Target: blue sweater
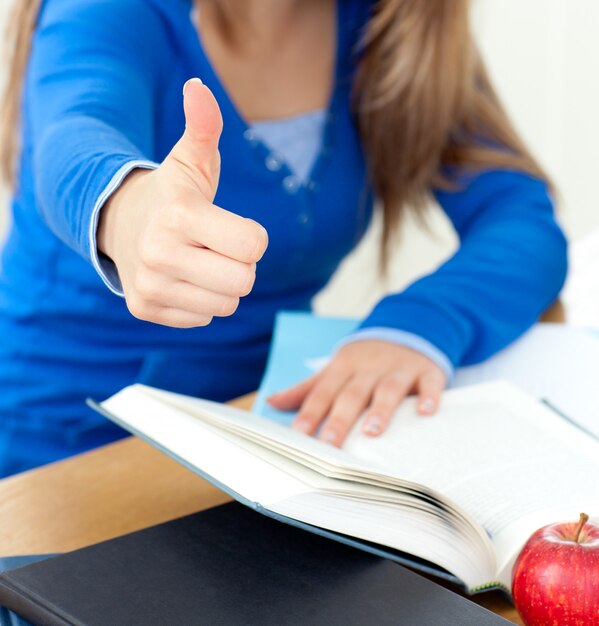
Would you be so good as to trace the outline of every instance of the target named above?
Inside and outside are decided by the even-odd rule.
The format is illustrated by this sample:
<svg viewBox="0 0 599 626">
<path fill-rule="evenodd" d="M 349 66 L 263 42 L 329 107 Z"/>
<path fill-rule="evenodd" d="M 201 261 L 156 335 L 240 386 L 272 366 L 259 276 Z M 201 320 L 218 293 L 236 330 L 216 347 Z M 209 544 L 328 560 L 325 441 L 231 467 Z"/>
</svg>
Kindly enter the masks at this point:
<svg viewBox="0 0 599 626">
<path fill-rule="evenodd" d="M 256 388 L 263 370 L 276 310 L 309 308 L 311 299 L 361 238 L 371 219 L 372 199 L 362 149 L 350 108 L 355 43 L 367 18 L 368 3 L 358 0 L 339 0 L 337 66 L 321 151 L 304 185 L 286 166 L 268 168 L 270 153 L 239 114 L 213 71 L 190 20 L 190 0 L 45 0 L 40 18 L 24 89 L 21 169 L 13 203 L 13 221 L 2 255 L 0 285 L 0 474 L 7 474 L 75 453 L 121 436 L 121 431 L 84 407 L 87 395 L 102 399 L 127 384 L 139 382 L 222 401 Z M 221 141 L 222 169 L 216 204 L 261 222 L 269 232 L 270 247 L 258 267 L 256 286 L 232 318 L 216 318 L 209 327 L 188 330 L 172 329 L 140 321 L 129 315 L 124 300 L 106 288 L 90 262 L 93 255 L 92 214 L 116 175 L 137 162 L 161 162 L 184 131 L 181 86 L 191 76 L 200 76 L 216 95 L 224 117 L 224 130 Z M 565 240 L 553 217 L 552 204 L 544 184 L 516 171 L 489 171 L 463 180 L 455 191 L 435 194 L 459 234 L 461 249 L 434 273 L 417 281 L 404 291 L 384 298 L 362 323 L 362 328 L 390 328 L 418 335 L 444 355 L 453 366 L 482 360 L 508 344 L 529 327 L 558 294 L 566 273 Z"/>
</svg>

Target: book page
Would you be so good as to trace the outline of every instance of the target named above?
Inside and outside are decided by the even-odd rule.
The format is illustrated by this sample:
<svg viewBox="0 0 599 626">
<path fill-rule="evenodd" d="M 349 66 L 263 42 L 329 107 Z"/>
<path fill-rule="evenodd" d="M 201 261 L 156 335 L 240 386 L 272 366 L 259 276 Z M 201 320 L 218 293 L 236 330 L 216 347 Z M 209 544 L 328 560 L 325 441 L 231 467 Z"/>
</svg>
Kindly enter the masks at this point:
<svg viewBox="0 0 599 626">
<path fill-rule="evenodd" d="M 501 551 L 513 551 L 514 547 L 504 540 L 511 526 L 523 518 L 544 512 L 544 518 L 569 510 L 574 520 L 582 508 L 592 515 L 599 515 L 599 444 L 526 395 L 507 383 L 495 383 L 446 393 L 439 414 L 430 418 L 416 415 L 412 398 L 397 413 L 387 433 L 380 437 L 368 439 L 354 429 L 344 449 L 355 456 L 380 464 L 393 473 L 424 484 L 444 494 L 475 518 L 494 541 L 502 537 Z M 504 559 L 506 554 L 498 554 L 498 559 Z"/>
<path fill-rule="evenodd" d="M 215 420 L 235 424 L 236 428 L 263 435 L 262 444 L 268 446 L 271 437 L 273 446 L 306 455 L 314 465 L 326 473 L 335 467 L 348 478 L 371 475 L 396 480 L 406 489 L 408 484 L 425 486 L 455 503 L 478 523 L 492 539 L 517 519 L 542 510 L 552 510 L 555 505 L 579 507 L 587 503 L 590 512 L 599 505 L 599 491 L 595 487 L 599 478 L 599 444 L 541 404 L 509 383 L 499 382 L 445 392 L 441 409 L 436 416 L 422 417 L 415 412 L 415 399 L 408 399 L 398 411 L 387 432 L 378 438 L 361 435 L 359 422 L 341 450 L 335 448 L 283 426 L 232 408 L 152 390 L 168 401 L 177 402 L 191 411 L 198 406 Z"/>
<path fill-rule="evenodd" d="M 480 546 L 470 543 L 466 535 L 456 534 L 453 528 L 439 523 L 434 519 L 420 511 L 387 506 L 379 502 L 350 497 L 330 498 L 324 493 L 317 492 L 310 494 L 304 494 L 273 504 L 273 510 L 280 514 L 331 530 L 402 551 L 434 563 L 450 572 L 458 578 L 470 589 L 493 581 L 495 566 L 494 554 L 479 550 Z"/>
<path fill-rule="evenodd" d="M 558 324 L 540 324 L 534 327 L 519 340 L 484 363 L 458 369 L 452 382 L 454 388 L 499 379 L 509 380 L 537 398 L 547 401 L 562 414 L 599 439 L 599 395 L 595 391 L 599 373 L 599 334 Z"/>
<path fill-rule="evenodd" d="M 131 386 L 102 403 L 102 408 L 110 414 L 112 419 L 130 431 L 150 440 L 153 444 L 164 449 L 181 462 L 200 470 L 248 502 L 265 504 L 297 495 L 312 490 L 303 481 L 259 458 L 230 439 L 224 438 L 218 430 L 196 418 L 166 404 L 143 392 L 144 386 Z"/>
</svg>

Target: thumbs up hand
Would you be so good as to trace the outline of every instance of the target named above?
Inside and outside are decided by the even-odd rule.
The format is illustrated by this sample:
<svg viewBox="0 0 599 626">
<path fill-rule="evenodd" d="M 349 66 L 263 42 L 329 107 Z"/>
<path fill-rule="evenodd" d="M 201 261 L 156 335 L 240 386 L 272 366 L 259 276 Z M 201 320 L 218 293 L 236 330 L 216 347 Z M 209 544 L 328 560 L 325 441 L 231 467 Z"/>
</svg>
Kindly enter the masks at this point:
<svg viewBox="0 0 599 626">
<path fill-rule="evenodd" d="M 197 79 L 192 79 L 184 87 L 185 133 L 156 171 L 135 170 L 102 209 L 97 238 L 99 249 L 116 263 L 129 311 L 139 319 L 169 326 L 187 328 L 208 325 L 214 316 L 230 316 L 237 310 L 240 297 L 247 295 L 253 287 L 257 263 L 266 251 L 268 239 L 265 229 L 257 223 L 215 206 L 213 200 L 217 189 L 220 170 L 218 143 L 222 128 L 222 119 L 218 105 L 211 92 Z"/>
</svg>

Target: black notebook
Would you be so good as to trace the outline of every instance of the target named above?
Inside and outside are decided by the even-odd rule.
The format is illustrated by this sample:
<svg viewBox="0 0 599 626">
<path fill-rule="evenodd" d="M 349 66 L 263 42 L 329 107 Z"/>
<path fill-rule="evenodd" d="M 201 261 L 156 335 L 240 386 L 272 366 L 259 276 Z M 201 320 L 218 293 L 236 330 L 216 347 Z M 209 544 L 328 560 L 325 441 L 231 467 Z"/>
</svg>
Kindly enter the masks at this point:
<svg viewBox="0 0 599 626">
<path fill-rule="evenodd" d="M 508 622 L 462 597 L 388 560 L 265 517 L 237 503 L 231 503 L 89 547 L 0 574 L 0 603 L 36 624 L 51 625 L 121 626 L 246 625 L 357 625 L 386 624 L 483 626 Z"/>
</svg>

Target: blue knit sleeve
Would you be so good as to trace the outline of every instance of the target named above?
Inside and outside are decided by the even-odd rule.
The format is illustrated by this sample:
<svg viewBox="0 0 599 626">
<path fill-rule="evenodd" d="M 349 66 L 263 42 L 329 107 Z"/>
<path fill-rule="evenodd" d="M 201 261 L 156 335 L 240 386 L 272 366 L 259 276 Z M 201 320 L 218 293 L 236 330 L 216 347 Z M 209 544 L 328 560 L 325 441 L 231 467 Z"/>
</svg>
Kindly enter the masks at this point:
<svg viewBox="0 0 599 626">
<path fill-rule="evenodd" d="M 146 0 L 45 0 L 34 39 L 25 92 L 24 116 L 32 151 L 37 205 L 52 232 L 90 261 L 94 255 L 93 246 L 94 208 L 116 174 L 131 163 L 151 163 L 154 150 L 154 108 L 159 81 L 163 74 L 165 52 L 168 48 L 165 29 L 158 15 Z"/>
<path fill-rule="evenodd" d="M 420 336 L 445 354 L 453 366 L 478 362 L 490 356 L 514 340 L 532 325 L 557 296 L 565 280 L 567 265 L 565 237 L 554 219 L 552 200 L 544 183 L 520 172 L 508 171 L 488 171 L 464 180 L 453 191 L 436 191 L 436 198 L 451 220 L 459 236 L 461 245 L 456 254 L 431 274 L 415 282 L 402 292 L 383 298 L 359 328 L 396 328 Z"/>
</svg>

